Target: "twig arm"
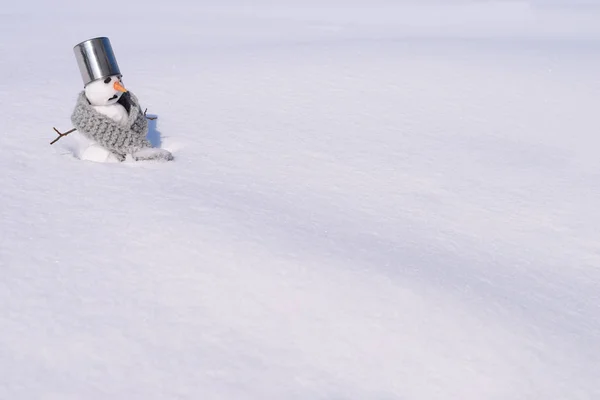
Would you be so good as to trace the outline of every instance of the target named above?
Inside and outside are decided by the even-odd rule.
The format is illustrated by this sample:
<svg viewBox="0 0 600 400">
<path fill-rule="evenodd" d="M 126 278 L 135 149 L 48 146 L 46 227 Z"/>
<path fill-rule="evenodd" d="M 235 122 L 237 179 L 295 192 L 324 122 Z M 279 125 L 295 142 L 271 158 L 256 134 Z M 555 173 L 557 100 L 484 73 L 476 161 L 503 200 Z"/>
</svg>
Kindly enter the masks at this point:
<svg viewBox="0 0 600 400">
<path fill-rule="evenodd" d="M 76 130 L 76 128 L 74 128 L 64 133 L 62 133 L 59 131 L 54 127 L 53 128 L 54 130 L 59 136 L 51 142 L 50 141 L 50 145 L 52 145 L 63 137 L 68 135 Z"/>
<path fill-rule="evenodd" d="M 158 118 L 156 117 L 149 117 L 146 115 L 147 109 L 147 107 L 144 111 L 144 115 L 147 119 L 151 120 L 155 120 Z"/>
</svg>

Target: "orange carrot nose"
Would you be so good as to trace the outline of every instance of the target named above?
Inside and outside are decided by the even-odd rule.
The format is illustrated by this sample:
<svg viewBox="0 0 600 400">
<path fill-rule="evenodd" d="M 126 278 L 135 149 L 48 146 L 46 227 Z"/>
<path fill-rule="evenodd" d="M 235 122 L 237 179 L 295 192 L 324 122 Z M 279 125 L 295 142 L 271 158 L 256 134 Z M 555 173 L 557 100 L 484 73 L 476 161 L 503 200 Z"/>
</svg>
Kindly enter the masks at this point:
<svg viewBox="0 0 600 400">
<path fill-rule="evenodd" d="M 124 93 L 128 90 L 117 81 L 115 81 L 114 86 L 113 84 L 114 89 L 120 91 Z"/>
</svg>

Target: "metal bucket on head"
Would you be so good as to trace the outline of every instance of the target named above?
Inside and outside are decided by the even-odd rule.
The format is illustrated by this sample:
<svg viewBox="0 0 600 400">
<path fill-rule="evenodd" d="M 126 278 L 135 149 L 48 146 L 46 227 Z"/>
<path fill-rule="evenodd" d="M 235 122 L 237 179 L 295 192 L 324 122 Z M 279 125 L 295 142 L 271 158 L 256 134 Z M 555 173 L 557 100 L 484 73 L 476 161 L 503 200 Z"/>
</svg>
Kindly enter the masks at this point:
<svg viewBox="0 0 600 400">
<path fill-rule="evenodd" d="M 107 37 L 99 37 L 84 41 L 74 46 L 73 48 L 80 72 L 85 86 L 93 81 L 115 75 L 121 75 L 110 41 Z"/>
</svg>

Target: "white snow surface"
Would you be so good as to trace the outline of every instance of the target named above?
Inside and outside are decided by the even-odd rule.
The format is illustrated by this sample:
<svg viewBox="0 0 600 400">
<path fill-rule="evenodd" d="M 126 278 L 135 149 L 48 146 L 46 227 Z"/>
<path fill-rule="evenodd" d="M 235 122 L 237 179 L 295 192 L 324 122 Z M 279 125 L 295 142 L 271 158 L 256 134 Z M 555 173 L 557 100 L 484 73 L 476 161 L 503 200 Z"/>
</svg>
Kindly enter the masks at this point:
<svg viewBox="0 0 600 400">
<path fill-rule="evenodd" d="M 192 0 L 104 2 L 26 0 L 4 4 L 0 10 L 0 98 L 2 103 L 0 178 L 0 399 L 425 399 L 600 399 L 600 45 L 600 6 L 592 1 L 400 1 L 386 0 L 196 1 Z M 71 46 L 94 36 L 110 37 L 127 86 L 158 119 L 150 124 L 153 142 L 174 153 L 175 162 L 92 163 L 80 160 L 81 138 L 75 133 L 50 147 L 54 126 L 65 132 L 81 83 Z"/>
</svg>

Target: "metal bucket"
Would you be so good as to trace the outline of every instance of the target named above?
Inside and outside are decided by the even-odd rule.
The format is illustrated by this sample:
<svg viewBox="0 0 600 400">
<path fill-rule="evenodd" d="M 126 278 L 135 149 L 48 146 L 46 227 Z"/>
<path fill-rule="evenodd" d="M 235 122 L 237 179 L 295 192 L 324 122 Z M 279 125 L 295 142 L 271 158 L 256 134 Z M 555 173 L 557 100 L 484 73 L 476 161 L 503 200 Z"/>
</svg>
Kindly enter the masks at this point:
<svg viewBox="0 0 600 400">
<path fill-rule="evenodd" d="M 73 48 L 80 72 L 85 86 L 93 81 L 115 75 L 121 75 L 110 41 L 107 37 L 99 37 L 84 41 L 78 44 Z"/>
</svg>

